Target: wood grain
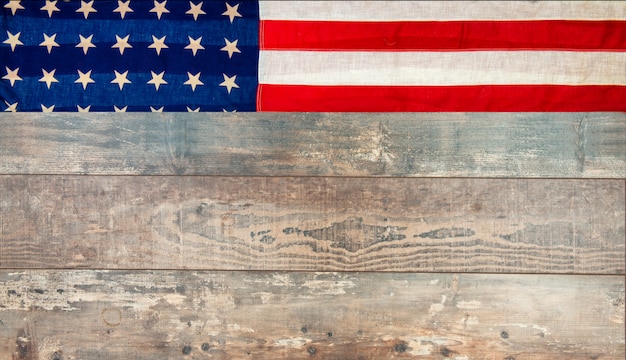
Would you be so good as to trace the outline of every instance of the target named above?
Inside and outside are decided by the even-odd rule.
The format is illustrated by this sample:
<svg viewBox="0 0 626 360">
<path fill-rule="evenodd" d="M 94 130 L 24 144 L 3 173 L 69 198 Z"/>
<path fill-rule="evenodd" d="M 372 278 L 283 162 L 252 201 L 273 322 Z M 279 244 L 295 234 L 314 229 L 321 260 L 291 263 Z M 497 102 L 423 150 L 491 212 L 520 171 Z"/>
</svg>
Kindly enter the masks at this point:
<svg viewBox="0 0 626 360">
<path fill-rule="evenodd" d="M 468 179 L 356 178 L 152 176 L 98 176 L 0 175 L 0 268 L 60 268 L 357 271 L 480 272 L 625 274 L 625 192 L 623 180 Z"/>
<path fill-rule="evenodd" d="M 2 114 L 0 121 L 0 174 L 104 174 L 183 175 L 335 176 L 485 177 L 614 178 L 626 178 L 626 113 L 352 113 L 342 114 L 320 113 L 165 114 L 18 114 Z"/>
<path fill-rule="evenodd" d="M 0 359 L 187 359 L 370 359 L 393 358 L 447 359 L 624 359 L 624 278 L 620 276 L 597 276 L 362 273 L 294 273 L 155 271 L 39 271 L 0 272 Z"/>
</svg>

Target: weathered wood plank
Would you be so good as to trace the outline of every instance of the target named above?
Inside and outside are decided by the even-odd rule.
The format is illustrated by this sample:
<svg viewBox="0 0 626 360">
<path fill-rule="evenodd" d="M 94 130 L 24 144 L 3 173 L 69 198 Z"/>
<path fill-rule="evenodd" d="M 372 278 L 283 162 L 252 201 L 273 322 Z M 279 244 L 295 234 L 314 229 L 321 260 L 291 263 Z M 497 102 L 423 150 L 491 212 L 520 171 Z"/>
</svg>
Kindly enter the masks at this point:
<svg viewBox="0 0 626 360">
<path fill-rule="evenodd" d="M 168 358 L 223 359 L 371 359 L 392 358 L 449 359 L 624 359 L 624 278 L 620 276 L 596 276 L 362 273 L 298 273 L 129 271 L 44 271 L 0 272 L 0 359 L 161 359 Z"/>
<path fill-rule="evenodd" d="M 625 185 L 623 180 L 499 179 L 327 178 L 303 177 L 98 176 L 0 175 L 0 268 L 204 269 L 209 270 L 261 270 L 477 272 L 623 274 L 625 270 Z"/>
<path fill-rule="evenodd" d="M 312 176 L 503 177 L 626 178 L 626 113 L 457 113 L 333 114 L 311 113 L 183 114 L 18 114 L 2 114 L 0 121 L 0 174 L 111 174 Z"/>
</svg>

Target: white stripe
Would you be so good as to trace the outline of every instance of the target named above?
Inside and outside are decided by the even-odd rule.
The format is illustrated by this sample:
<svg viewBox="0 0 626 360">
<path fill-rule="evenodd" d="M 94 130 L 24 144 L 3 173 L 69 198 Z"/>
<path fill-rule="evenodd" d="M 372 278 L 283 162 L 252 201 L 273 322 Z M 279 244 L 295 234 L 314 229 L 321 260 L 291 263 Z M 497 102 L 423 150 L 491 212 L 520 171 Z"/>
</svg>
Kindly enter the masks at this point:
<svg viewBox="0 0 626 360">
<path fill-rule="evenodd" d="M 259 62 L 259 82 L 263 84 L 339 85 L 448 85 L 525 84 L 598 85 L 626 85 L 626 52 L 579 52 L 557 51 L 487 51 L 465 52 L 323 52 L 301 51 L 261 51 Z"/>
<path fill-rule="evenodd" d="M 575 20 L 626 20 L 626 1 L 405 1 L 290 1 L 261 1 L 259 6 L 261 20 L 317 20 L 340 21 L 424 21 L 431 20 L 435 21 L 458 20 L 547 20 L 552 19 Z"/>
</svg>

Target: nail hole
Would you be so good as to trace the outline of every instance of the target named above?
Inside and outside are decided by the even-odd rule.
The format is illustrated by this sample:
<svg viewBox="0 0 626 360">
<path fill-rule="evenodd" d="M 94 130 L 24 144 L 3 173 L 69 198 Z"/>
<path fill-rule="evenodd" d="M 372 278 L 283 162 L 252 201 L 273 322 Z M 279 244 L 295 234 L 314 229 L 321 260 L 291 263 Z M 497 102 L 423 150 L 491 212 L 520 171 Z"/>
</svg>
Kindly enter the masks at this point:
<svg viewBox="0 0 626 360">
<path fill-rule="evenodd" d="M 394 349 L 395 351 L 399 353 L 403 353 L 407 351 L 408 349 L 408 347 L 406 343 L 403 342 L 395 344 Z"/>
<path fill-rule="evenodd" d="M 442 348 L 440 352 L 443 356 L 448 357 L 451 353 L 451 351 L 445 347 L 443 348 Z"/>
</svg>

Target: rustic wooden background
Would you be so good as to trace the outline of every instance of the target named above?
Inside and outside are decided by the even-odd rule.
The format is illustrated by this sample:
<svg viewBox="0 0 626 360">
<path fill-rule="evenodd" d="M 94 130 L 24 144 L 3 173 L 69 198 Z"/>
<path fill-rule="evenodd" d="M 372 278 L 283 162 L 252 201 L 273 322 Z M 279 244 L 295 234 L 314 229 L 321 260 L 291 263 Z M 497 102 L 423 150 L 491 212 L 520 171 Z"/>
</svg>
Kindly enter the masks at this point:
<svg viewBox="0 0 626 360">
<path fill-rule="evenodd" d="M 1 114 L 0 132 L 0 359 L 22 360 L 115 359 L 349 359 L 411 358 L 430 359 L 625 359 L 624 293 L 625 283 L 626 113 L 555 113 L 269 114 Z"/>
</svg>

